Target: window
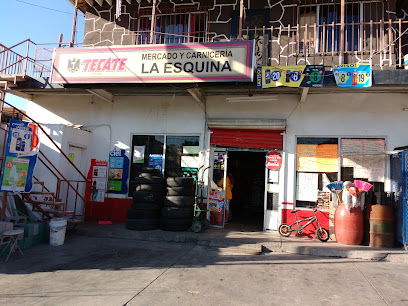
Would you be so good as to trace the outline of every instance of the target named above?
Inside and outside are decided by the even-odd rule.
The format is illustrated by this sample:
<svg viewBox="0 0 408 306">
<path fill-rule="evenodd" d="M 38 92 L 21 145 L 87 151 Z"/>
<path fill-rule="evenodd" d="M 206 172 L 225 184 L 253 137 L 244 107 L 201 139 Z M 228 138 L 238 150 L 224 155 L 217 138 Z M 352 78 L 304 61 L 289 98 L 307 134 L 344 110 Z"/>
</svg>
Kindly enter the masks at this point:
<svg viewBox="0 0 408 306">
<path fill-rule="evenodd" d="M 199 136 L 167 136 L 166 144 L 166 148 L 165 169 L 166 176 L 182 176 L 185 169 L 197 168 L 198 163 L 199 145 Z"/>
<path fill-rule="evenodd" d="M 243 34 L 245 37 L 245 39 L 254 39 L 255 29 L 261 29 L 264 27 L 268 28 L 270 25 L 270 10 L 266 9 L 250 9 L 244 11 L 244 19 L 242 27 L 243 29 Z M 234 40 L 238 37 L 239 25 L 239 10 L 235 10 L 232 15 L 231 30 L 231 36 Z"/>
<path fill-rule="evenodd" d="M 299 41 L 299 52 L 304 53 L 304 44 L 308 53 L 321 52 L 340 52 L 341 10 L 340 3 L 326 1 L 320 4 L 306 4 L 299 7 L 298 22 L 300 26 Z M 344 36 L 344 51 L 360 51 L 362 43 L 362 36 L 363 26 L 360 24 L 364 21 L 363 17 L 369 15 L 364 11 L 372 12 L 371 3 L 365 4 L 362 2 L 356 1 L 345 5 Z M 317 24 L 317 37 L 314 33 L 315 29 L 313 24 Z M 307 25 L 307 33 L 305 30 Z"/>
<path fill-rule="evenodd" d="M 207 26 L 208 13 L 203 6 L 198 12 L 196 8 L 162 9 L 156 12 L 155 21 L 155 26 L 153 36 L 153 44 L 174 44 L 194 42 L 205 42 L 208 29 Z M 152 14 L 151 10 L 140 10 L 139 15 L 135 44 L 151 44 L 151 26 Z"/>
<path fill-rule="evenodd" d="M 327 4 L 325 5 L 320 5 L 319 8 L 318 23 L 321 27 L 324 23 L 327 28 L 326 33 L 324 33 L 322 28 L 319 28 L 319 37 L 321 41 L 326 41 L 326 45 L 324 49 L 328 52 L 338 52 L 340 48 L 340 24 L 341 20 L 340 15 L 340 4 Z M 345 31 L 344 51 L 355 51 L 359 50 L 359 45 L 360 27 L 358 24 L 360 21 L 360 4 L 356 4 L 346 4 L 345 11 L 346 16 L 344 21 L 345 25 L 344 31 Z M 329 26 L 334 22 L 335 26 Z M 323 40 L 323 35 L 327 36 Z M 356 25 L 352 26 L 354 22 Z"/>
<path fill-rule="evenodd" d="M 297 156 L 296 207 L 313 207 L 316 203 L 319 191 L 324 191 L 324 187 L 331 182 L 338 180 L 338 138 L 297 138 Z"/>
<path fill-rule="evenodd" d="M 133 153 L 131 157 L 131 161 L 129 195 L 133 194 L 134 188 L 133 179 L 138 177 L 143 167 L 156 168 L 161 170 L 165 177 L 182 176 L 186 173 L 198 168 L 199 144 L 199 136 L 181 136 L 159 135 L 134 135 L 132 138 L 132 147 Z"/>
<path fill-rule="evenodd" d="M 316 202 L 321 202 L 330 197 L 329 190 L 324 187 L 331 182 L 339 180 L 346 181 L 362 180 L 370 182 L 374 187 L 367 196 L 368 200 L 372 203 L 380 203 L 382 194 L 384 190 L 385 170 L 386 166 L 385 141 L 383 138 L 332 138 L 310 137 L 297 137 L 296 180 L 296 207 L 310 207 L 314 206 Z"/>
</svg>

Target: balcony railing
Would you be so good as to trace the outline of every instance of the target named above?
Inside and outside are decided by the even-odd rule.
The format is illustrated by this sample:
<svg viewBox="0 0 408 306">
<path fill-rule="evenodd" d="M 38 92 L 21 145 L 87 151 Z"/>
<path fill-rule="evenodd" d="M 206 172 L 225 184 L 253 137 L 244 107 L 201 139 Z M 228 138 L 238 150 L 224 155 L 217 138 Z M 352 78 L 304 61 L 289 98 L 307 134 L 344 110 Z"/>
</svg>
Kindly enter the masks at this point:
<svg viewBox="0 0 408 306">
<path fill-rule="evenodd" d="M 47 43 L 39 44 L 35 43 L 29 39 L 27 39 L 11 47 L 6 47 L 0 43 L 0 75 L 26 75 L 32 77 L 49 77 L 51 73 L 52 58 L 54 49 L 58 47 L 61 48 L 68 47 L 70 43 Z"/>
<path fill-rule="evenodd" d="M 209 30 L 208 28 L 210 17 L 209 7 L 201 6 L 198 11 L 196 7 L 186 7 L 174 9 L 173 8 L 165 9 L 161 9 L 158 13 L 154 12 L 150 9 L 143 9 L 138 12 L 138 16 L 133 27 L 136 30 L 133 36 L 133 41 L 135 45 L 146 44 L 170 44 L 207 42 Z M 156 21 L 152 24 L 152 20 Z"/>
<path fill-rule="evenodd" d="M 408 40 L 408 21 L 396 20 L 385 20 L 355 23 L 345 23 L 343 32 L 340 23 L 319 24 L 255 28 L 249 28 L 243 29 L 243 39 L 256 39 L 256 56 L 258 65 L 279 65 L 314 64 L 322 64 L 328 67 L 342 62 L 347 63 L 371 62 L 373 66 L 382 69 L 389 67 L 403 67 L 403 56 L 408 53 L 408 48 L 404 47 Z M 342 39 L 345 43 L 341 49 Z"/>
</svg>

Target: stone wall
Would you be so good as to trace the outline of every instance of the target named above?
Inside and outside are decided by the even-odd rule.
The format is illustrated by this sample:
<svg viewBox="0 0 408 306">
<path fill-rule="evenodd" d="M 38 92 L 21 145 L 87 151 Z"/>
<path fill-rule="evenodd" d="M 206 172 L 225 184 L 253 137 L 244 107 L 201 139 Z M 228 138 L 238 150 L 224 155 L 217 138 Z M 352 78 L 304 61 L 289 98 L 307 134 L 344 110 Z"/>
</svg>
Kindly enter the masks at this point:
<svg viewBox="0 0 408 306">
<path fill-rule="evenodd" d="M 297 24 L 297 7 L 292 0 L 245 0 L 245 15 L 246 19 L 244 26 L 243 39 L 256 39 L 256 56 L 258 65 L 267 65 L 323 64 L 329 67 L 339 62 L 338 54 L 327 56 L 309 56 L 296 53 L 296 30 L 292 29 L 290 33 L 287 26 Z M 122 1 L 122 14 L 119 19 L 115 19 L 115 6 L 109 6 L 101 7 L 95 4 L 93 8 L 89 7 L 86 13 L 84 40 L 84 47 L 119 45 L 134 45 L 136 40 L 134 35 L 137 30 L 138 14 L 140 10 L 149 10 L 153 7 L 146 1 L 142 1 L 140 5 L 129 5 L 126 1 Z M 162 0 L 157 6 L 157 13 L 162 9 L 173 9 L 192 8 L 198 11 L 208 11 L 209 15 L 208 30 L 208 41 L 225 41 L 237 39 L 239 12 L 239 0 L 205 0 L 201 1 L 187 0 Z M 384 1 L 384 9 L 376 7 L 378 15 L 383 15 L 387 21 L 389 17 L 393 20 L 407 20 L 407 4 L 399 0 Z M 398 60 L 395 50 L 399 51 L 396 41 L 392 46 L 393 54 L 377 54 L 372 57 L 374 65 L 389 66 L 391 60 L 393 68 Z M 369 52 L 345 55 L 345 63 L 354 63 L 368 60 L 370 56 Z M 403 39 L 403 52 L 408 51 L 408 34 L 404 34 Z M 400 29 L 394 28 L 392 34 L 394 39 L 398 34 Z M 388 30 L 386 30 L 384 42 L 388 43 Z M 252 30 L 248 31 L 247 27 L 251 29 L 257 28 L 257 32 Z M 368 44 L 368 36 L 364 43 Z M 404 25 L 402 31 L 408 28 Z"/>
</svg>

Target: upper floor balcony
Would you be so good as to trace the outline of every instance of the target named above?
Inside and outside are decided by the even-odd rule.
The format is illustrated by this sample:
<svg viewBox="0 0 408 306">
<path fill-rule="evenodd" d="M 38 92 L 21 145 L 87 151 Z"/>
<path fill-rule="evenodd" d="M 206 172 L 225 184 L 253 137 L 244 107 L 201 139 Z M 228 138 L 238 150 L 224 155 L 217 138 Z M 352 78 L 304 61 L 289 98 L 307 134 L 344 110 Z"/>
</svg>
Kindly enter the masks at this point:
<svg viewBox="0 0 408 306">
<path fill-rule="evenodd" d="M 408 54 L 408 2 L 401 0 L 219 0 L 188 1 L 183 0 L 105 0 L 69 0 L 85 13 L 85 29 L 82 47 L 124 45 L 178 44 L 246 40 L 255 40 L 256 66 L 279 66 L 302 64 L 323 64 L 329 71 L 333 65 L 341 63 L 371 62 L 374 70 L 404 68 L 404 55 Z M 50 45 L 27 42 L 16 47 L 27 45 L 27 49 L 19 52 L 0 45 L 0 74 L 7 81 L 16 75 L 29 75 L 35 77 L 46 77 L 50 76 L 53 48 L 66 48 L 79 46 L 66 43 Z"/>
<path fill-rule="evenodd" d="M 256 40 L 256 65 L 273 65 L 322 64 L 329 68 L 333 65 L 343 63 L 371 62 L 374 69 L 403 68 L 403 56 L 408 53 L 408 22 L 407 18 L 408 2 L 400 0 L 271 0 L 247 0 L 243 1 L 229 0 L 185 1 L 161 0 L 123 0 L 120 9 L 111 1 L 86 1 L 82 7 L 86 15 L 85 33 L 83 42 L 84 47 L 116 45 L 167 44 L 246 40 Z"/>
</svg>

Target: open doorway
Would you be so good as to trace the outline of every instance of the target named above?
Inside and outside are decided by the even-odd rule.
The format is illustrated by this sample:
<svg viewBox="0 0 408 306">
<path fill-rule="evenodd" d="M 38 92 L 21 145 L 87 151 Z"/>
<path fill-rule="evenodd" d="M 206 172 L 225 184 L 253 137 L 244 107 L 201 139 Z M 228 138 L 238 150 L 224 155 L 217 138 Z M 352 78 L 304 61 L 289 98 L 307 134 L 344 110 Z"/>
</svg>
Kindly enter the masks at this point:
<svg viewBox="0 0 408 306">
<path fill-rule="evenodd" d="M 263 231 L 264 213 L 265 179 L 265 152 L 234 150 L 228 149 L 228 154 L 227 173 L 232 172 L 233 178 L 232 201 L 231 199 L 230 207 L 232 220 L 229 222 L 228 227 L 234 227 L 238 224 L 243 227 L 242 229 L 246 231 Z"/>
</svg>

